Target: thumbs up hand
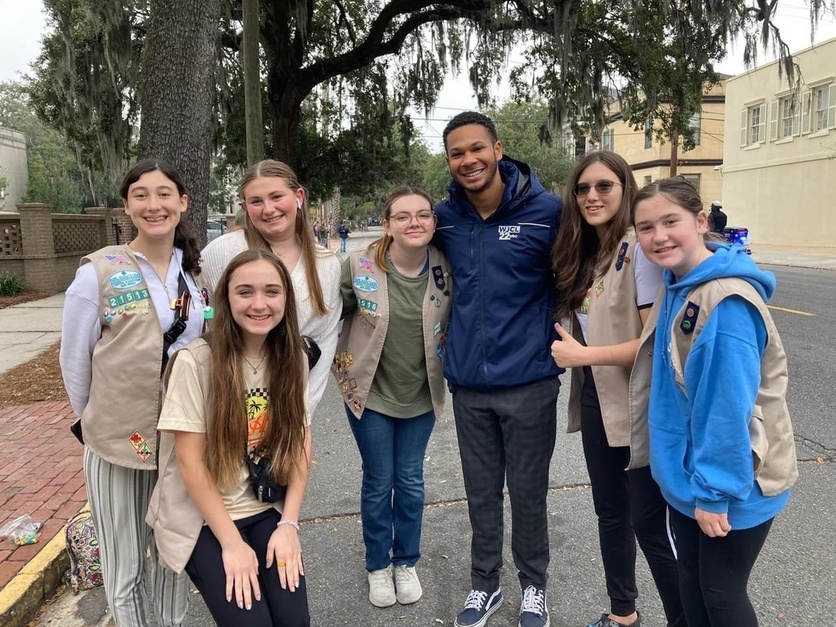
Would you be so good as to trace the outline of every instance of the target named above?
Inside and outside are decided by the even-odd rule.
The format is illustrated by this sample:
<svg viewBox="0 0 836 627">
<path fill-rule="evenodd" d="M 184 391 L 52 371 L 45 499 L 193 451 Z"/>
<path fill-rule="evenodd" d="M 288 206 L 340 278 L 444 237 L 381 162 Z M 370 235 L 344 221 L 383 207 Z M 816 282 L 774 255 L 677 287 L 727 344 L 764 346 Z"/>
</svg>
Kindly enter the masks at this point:
<svg viewBox="0 0 836 627">
<path fill-rule="evenodd" d="M 552 343 L 551 348 L 551 353 L 554 360 L 557 365 L 562 368 L 566 368 L 590 365 L 585 355 L 588 348 L 580 343 L 558 323 L 555 323 L 555 328 L 560 338 Z"/>
</svg>

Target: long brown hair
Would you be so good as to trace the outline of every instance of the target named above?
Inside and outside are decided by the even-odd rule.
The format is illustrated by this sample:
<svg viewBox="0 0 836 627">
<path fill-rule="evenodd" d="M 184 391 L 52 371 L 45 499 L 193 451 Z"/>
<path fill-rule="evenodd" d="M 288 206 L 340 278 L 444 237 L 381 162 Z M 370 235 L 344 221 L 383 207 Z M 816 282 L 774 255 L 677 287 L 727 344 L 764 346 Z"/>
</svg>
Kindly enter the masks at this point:
<svg viewBox="0 0 836 627">
<path fill-rule="evenodd" d="M 610 262 L 620 240 L 632 225 L 631 206 L 637 187 L 631 168 L 621 156 L 609 151 L 597 151 L 586 155 L 578 161 L 568 180 L 563 199 L 564 203 L 558 235 L 552 251 L 552 264 L 556 277 L 556 285 L 559 296 L 559 301 L 554 318 L 562 321 L 581 305 L 596 276 L 603 273 Z M 574 189 L 584 171 L 593 163 L 600 163 L 612 171 L 618 178 L 623 190 L 621 203 L 617 213 L 610 222 L 603 240 L 599 239 L 596 229 L 583 219 Z"/>
<path fill-rule="evenodd" d="M 267 334 L 264 347 L 266 356 L 268 401 L 266 425 L 256 453 L 270 458 L 276 480 L 286 485 L 304 452 L 306 421 L 306 390 L 307 364 L 298 327 L 295 298 L 289 273 L 278 257 L 268 251 L 252 249 L 240 253 L 230 261 L 219 280 L 215 293 L 215 313 L 211 331 L 206 337 L 212 352 L 206 455 L 208 468 L 220 486 L 229 487 L 237 481 L 244 458 L 247 436 L 247 419 L 245 403 L 246 386 L 243 366 L 244 352 L 243 334 L 232 316 L 229 300 L 229 283 L 235 270 L 254 261 L 265 260 L 275 267 L 283 283 L 286 295 L 284 316 L 280 323 Z"/>
<path fill-rule="evenodd" d="M 307 194 L 305 194 L 305 201 L 296 213 L 295 232 L 301 243 L 303 260 L 305 265 L 308 287 L 314 315 L 323 316 L 328 313 L 316 265 L 317 257 L 334 254 L 319 246 L 315 241 L 307 210 Z M 245 198 L 244 193 L 248 184 L 259 177 L 279 177 L 295 192 L 303 188 L 293 170 L 283 162 L 267 159 L 250 166 L 245 172 L 239 186 L 239 192 L 242 202 Z M 247 211 L 244 229 L 248 247 L 271 251 L 270 242 L 258 231 Z"/>
<path fill-rule="evenodd" d="M 120 186 L 120 195 L 126 205 L 130 188 L 143 175 L 157 170 L 174 183 L 181 197 L 187 195 L 187 190 L 179 173 L 170 165 L 160 160 L 152 159 L 144 159 L 134 164 L 125 174 Z M 174 246 L 183 249 L 182 263 L 183 270 L 196 276 L 200 274 L 200 249 L 197 241 L 189 225 L 182 218 L 175 227 L 174 238 Z"/>
<path fill-rule="evenodd" d="M 391 217 L 392 205 L 401 198 L 414 195 L 421 197 L 428 202 L 431 210 L 433 206 L 433 202 L 429 194 L 420 188 L 408 186 L 400 186 L 391 191 L 385 199 L 384 204 L 383 220 L 388 222 Z M 392 236 L 384 233 L 384 235 L 371 243 L 367 248 L 368 253 L 374 256 L 375 262 L 382 272 L 388 273 L 387 255 L 391 247 L 393 240 Z"/>
</svg>

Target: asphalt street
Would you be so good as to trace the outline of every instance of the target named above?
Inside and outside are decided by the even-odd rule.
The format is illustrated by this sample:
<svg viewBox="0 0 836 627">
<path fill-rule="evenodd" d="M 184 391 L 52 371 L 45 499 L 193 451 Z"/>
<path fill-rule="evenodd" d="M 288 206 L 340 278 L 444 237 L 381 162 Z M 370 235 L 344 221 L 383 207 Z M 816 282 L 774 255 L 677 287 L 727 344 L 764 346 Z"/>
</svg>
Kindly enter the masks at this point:
<svg viewBox="0 0 836 627">
<path fill-rule="evenodd" d="M 439 418 L 425 459 L 426 501 L 422 556 L 417 568 L 424 588 L 424 599 L 413 605 L 378 609 L 368 604 L 359 513 L 360 461 L 336 388 L 332 381 L 313 422 L 314 464 L 303 511 L 303 546 L 313 626 L 367 627 L 451 625 L 469 589 L 469 524 L 450 404 Z M 762 624 L 801 627 L 830 624 L 836 600 L 836 501 L 833 497 L 836 480 L 836 422 L 831 419 L 836 400 L 833 382 L 836 371 L 836 278 L 832 271 L 774 267 L 780 285 L 772 304 L 774 316 L 791 360 L 789 405 L 795 424 L 800 476 L 788 509 L 777 519 L 751 579 L 750 592 Z M 552 627 L 580 627 L 607 609 L 595 521 L 579 436 L 564 434 L 566 389 L 562 390 L 558 405 L 559 435 L 551 469 L 549 504 L 552 566 L 548 590 Z M 109 625 L 101 589 L 74 596 L 66 594 L 54 601 L 33 625 Z M 489 620 L 489 627 L 516 627 L 519 590 L 510 553 L 510 514 L 506 505 L 505 569 L 501 579 L 507 604 Z M 661 627 L 666 623 L 646 566 L 641 559 L 638 572 L 644 627 Z M 194 595 L 186 626 L 194 627 L 213 624 L 199 595 Z"/>
</svg>

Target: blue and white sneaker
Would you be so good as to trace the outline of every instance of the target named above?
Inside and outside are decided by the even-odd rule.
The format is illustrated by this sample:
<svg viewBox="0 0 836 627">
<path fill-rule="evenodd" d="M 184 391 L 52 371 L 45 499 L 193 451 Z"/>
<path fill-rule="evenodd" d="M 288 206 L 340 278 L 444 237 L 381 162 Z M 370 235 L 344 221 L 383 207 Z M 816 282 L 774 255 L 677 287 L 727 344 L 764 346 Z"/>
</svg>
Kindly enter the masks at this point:
<svg viewBox="0 0 836 627">
<path fill-rule="evenodd" d="M 463 611 L 459 613 L 454 622 L 454 627 L 484 627 L 489 617 L 500 608 L 503 598 L 501 588 L 497 588 L 493 593 L 475 589 L 471 590 L 465 602 Z"/>
<path fill-rule="evenodd" d="M 523 596 L 520 607 L 520 612 L 519 627 L 549 627 L 550 623 L 549 613 L 546 604 L 546 593 L 544 589 L 538 588 L 533 585 L 529 585 L 523 592 Z"/>
</svg>

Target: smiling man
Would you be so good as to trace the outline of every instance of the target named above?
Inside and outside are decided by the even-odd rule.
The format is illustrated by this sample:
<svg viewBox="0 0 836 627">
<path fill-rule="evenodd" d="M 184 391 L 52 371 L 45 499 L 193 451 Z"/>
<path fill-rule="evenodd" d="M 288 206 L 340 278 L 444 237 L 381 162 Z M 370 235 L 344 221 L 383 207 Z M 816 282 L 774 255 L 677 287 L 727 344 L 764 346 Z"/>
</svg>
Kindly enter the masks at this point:
<svg viewBox="0 0 836 627">
<path fill-rule="evenodd" d="M 550 344 L 556 337 L 552 322 L 554 276 L 549 261 L 556 234 L 563 201 L 546 192 L 529 166 L 505 157 L 492 120 L 481 114 L 467 111 L 451 119 L 443 133 L 448 168 L 453 179 L 448 197 L 436 207 L 438 223 L 435 241 L 446 253 L 453 272 L 452 313 L 443 370 L 453 395 L 453 404 L 472 532 L 471 557 L 471 591 L 454 623 L 458 627 L 482 627 L 503 602 L 500 580 L 503 533 L 503 489 L 507 479 L 512 513 L 512 551 L 521 586 L 520 627 L 548 627 L 546 588 L 549 553 L 546 501 L 550 461 L 555 443 L 559 370 L 550 356 Z"/>
</svg>

